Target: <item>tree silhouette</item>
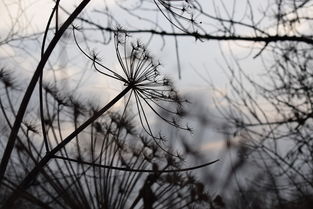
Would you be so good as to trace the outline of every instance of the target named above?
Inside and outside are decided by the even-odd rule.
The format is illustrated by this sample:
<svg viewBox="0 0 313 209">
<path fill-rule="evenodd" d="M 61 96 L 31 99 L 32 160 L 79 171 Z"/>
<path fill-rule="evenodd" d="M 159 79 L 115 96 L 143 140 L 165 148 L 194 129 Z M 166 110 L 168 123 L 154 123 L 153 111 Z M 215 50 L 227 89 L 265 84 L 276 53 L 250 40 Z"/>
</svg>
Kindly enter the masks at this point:
<svg viewBox="0 0 313 209">
<path fill-rule="evenodd" d="M 312 1 L 278 1 L 273 4 L 277 9 L 272 17 L 271 33 L 274 33 L 276 37 L 282 37 L 287 38 L 293 36 L 299 40 L 284 40 L 276 41 L 272 39 L 266 42 L 259 52 L 253 54 L 254 59 L 258 57 L 262 60 L 262 73 L 256 76 L 247 71 L 242 62 L 232 49 L 229 50 L 230 57 L 223 53 L 226 67 L 229 73 L 229 83 L 231 87 L 231 93 L 226 96 L 227 108 L 218 107 L 233 128 L 230 136 L 241 138 L 241 144 L 245 149 L 244 158 L 254 162 L 265 176 L 261 183 L 256 180 L 251 182 L 250 188 L 243 192 L 245 197 L 241 208 L 245 208 L 248 203 L 254 204 L 261 201 L 257 196 L 261 194 L 270 196 L 262 208 L 287 208 L 291 207 L 308 208 L 312 201 L 312 181 L 311 177 L 312 169 L 312 161 L 311 118 L 312 100 L 310 91 L 311 87 L 311 43 L 312 37 L 308 31 L 299 28 L 310 24 L 310 16 L 307 12 L 311 7 Z M 256 25 L 256 30 L 261 29 L 261 25 Z M 261 188 L 254 186 L 260 184 Z M 267 18 L 266 14 L 262 17 Z M 251 46 L 251 51 L 254 52 Z"/>
</svg>

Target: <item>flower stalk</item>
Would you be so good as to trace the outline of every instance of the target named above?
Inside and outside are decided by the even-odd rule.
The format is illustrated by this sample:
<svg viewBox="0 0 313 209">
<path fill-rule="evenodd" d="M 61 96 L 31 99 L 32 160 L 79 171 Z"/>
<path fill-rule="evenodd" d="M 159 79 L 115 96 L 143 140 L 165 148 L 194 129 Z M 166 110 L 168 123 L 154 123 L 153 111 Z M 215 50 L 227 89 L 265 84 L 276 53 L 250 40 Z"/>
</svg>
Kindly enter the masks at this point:
<svg viewBox="0 0 313 209">
<path fill-rule="evenodd" d="M 81 132 L 98 118 L 102 115 L 108 110 L 124 96 L 134 87 L 131 86 L 127 86 L 124 90 L 108 103 L 108 104 L 98 111 L 91 117 L 81 125 L 68 136 L 52 150 L 46 153 L 46 154 L 40 161 L 24 179 L 8 199 L 5 205 L 1 208 L 5 209 L 9 209 L 13 207 L 14 205 L 14 201 L 18 199 L 18 198 L 22 193 L 25 190 L 29 187 L 31 183 L 38 175 L 49 161 L 54 158 L 55 154 L 61 150 L 63 148 L 70 142 Z"/>
<path fill-rule="evenodd" d="M 73 12 L 60 28 L 51 41 L 45 52 L 42 57 L 38 65 L 28 86 L 23 98 L 16 116 L 14 124 L 11 132 L 3 155 L 1 160 L 0 167 L 0 187 L 1 189 L 1 184 L 4 177 L 9 160 L 11 156 L 18 133 L 24 117 L 25 112 L 36 85 L 43 71 L 45 65 L 58 42 L 66 30 L 87 5 L 91 0 L 83 0 L 81 3 Z"/>
</svg>

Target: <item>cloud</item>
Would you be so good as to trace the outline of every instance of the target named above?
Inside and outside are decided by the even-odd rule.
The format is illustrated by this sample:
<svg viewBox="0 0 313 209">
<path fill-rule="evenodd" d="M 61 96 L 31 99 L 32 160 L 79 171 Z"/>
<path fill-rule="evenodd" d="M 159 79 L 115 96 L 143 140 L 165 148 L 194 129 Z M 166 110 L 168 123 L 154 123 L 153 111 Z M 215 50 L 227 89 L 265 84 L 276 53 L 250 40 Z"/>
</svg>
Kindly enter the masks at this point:
<svg viewBox="0 0 313 209">
<path fill-rule="evenodd" d="M 9 34 L 18 32 L 18 34 L 31 34 L 35 32 L 40 32 L 44 30 L 55 3 L 54 1 L 22 0 L 24 1 L 8 0 L 2 0 L 0 3 L 0 11 L 1 15 L 0 28 L 0 34 L 1 40 Z M 103 1 L 91 1 L 87 8 L 98 8 L 104 5 L 114 6 L 116 0 L 106 0 L 104 4 Z M 70 1 L 61 1 L 60 4 L 62 7 L 72 12 L 81 1 L 77 0 L 72 0 Z M 60 19 L 61 21 L 65 19 L 65 14 L 60 9 Z"/>
<path fill-rule="evenodd" d="M 0 47 L 0 57 L 2 58 L 7 57 L 11 57 L 15 56 L 15 52 L 13 48 L 11 46 L 7 45 L 4 45 Z"/>
</svg>

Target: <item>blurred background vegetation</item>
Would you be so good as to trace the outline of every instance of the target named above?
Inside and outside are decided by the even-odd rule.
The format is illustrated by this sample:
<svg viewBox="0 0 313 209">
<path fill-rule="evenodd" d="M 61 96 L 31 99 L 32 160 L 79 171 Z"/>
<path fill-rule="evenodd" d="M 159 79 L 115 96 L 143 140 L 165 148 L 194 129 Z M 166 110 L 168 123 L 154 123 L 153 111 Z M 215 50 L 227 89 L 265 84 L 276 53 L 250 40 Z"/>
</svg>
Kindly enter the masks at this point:
<svg viewBox="0 0 313 209">
<path fill-rule="evenodd" d="M 313 115 L 312 26 L 313 2 L 309 0 L 267 0 L 262 2 L 229 0 L 218 1 L 186 0 L 129 0 L 33 1 L 5 0 L 0 3 L 1 20 L 0 27 L 0 151 L 1 155 L 0 174 L 0 206 L 5 209 L 10 208 L 128 208 L 132 209 L 173 208 L 276 208 L 311 208 L 313 197 L 313 163 L 312 121 Z"/>
</svg>

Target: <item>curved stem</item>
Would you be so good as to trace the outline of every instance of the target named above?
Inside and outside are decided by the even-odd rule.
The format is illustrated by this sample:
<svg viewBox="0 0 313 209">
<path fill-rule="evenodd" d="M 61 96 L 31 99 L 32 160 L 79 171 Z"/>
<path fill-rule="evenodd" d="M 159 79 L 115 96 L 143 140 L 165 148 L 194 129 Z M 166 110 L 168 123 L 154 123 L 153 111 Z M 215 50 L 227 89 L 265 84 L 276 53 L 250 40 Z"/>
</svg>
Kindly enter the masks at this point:
<svg viewBox="0 0 313 209">
<path fill-rule="evenodd" d="M 128 86 L 119 94 L 105 106 L 100 110 L 98 111 L 91 117 L 75 130 L 53 149 L 50 151 L 46 153 L 46 154 L 24 179 L 16 189 L 10 196 L 2 208 L 5 209 L 9 209 L 14 207 L 14 203 L 22 193 L 25 190 L 29 187 L 31 183 L 37 176 L 42 170 L 47 163 L 53 158 L 54 158 L 56 153 L 60 151 L 63 148 L 74 138 L 88 126 L 92 123 L 110 108 L 132 89 L 132 86 Z"/>
<path fill-rule="evenodd" d="M 1 160 L 0 169 L 0 189 L 1 187 L 1 183 L 5 174 L 6 169 L 13 150 L 14 146 L 21 124 L 27 107 L 35 87 L 47 61 L 56 45 L 66 30 L 91 0 L 83 0 L 80 5 L 76 8 L 60 28 L 53 38 L 41 59 L 38 65 L 28 86 L 21 103 L 11 132 L 3 155 Z"/>
</svg>

